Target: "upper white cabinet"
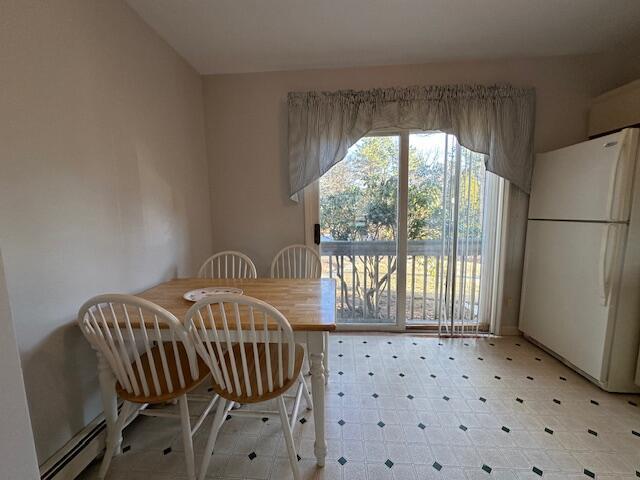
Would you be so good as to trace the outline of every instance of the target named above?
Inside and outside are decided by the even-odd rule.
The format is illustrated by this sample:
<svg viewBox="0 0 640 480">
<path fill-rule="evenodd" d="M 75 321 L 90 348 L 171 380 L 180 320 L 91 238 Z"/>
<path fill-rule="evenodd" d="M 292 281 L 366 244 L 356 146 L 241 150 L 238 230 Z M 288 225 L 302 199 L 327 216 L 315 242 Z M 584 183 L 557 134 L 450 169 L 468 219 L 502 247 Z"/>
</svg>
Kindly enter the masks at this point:
<svg viewBox="0 0 640 480">
<path fill-rule="evenodd" d="M 635 126 L 640 124 L 640 78 L 628 84 L 605 93 L 599 96 L 594 99 L 590 111 L 589 118 L 588 135 L 591 137 L 615 131 L 626 127 Z"/>
</svg>

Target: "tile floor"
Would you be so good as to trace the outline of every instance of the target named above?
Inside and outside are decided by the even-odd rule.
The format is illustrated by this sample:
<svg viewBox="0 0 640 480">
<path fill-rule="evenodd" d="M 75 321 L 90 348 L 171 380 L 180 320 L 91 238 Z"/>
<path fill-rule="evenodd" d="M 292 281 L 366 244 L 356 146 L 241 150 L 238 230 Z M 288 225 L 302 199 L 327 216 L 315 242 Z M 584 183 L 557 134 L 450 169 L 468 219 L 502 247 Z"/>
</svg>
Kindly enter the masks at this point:
<svg viewBox="0 0 640 480">
<path fill-rule="evenodd" d="M 371 334 L 335 334 L 330 339 L 330 376 L 326 402 L 328 454 L 326 468 L 316 469 L 313 453 L 313 416 L 307 411 L 294 431 L 304 479 L 489 479 L 574 479 L 582 478 L 619 479 L 640 477 L 640 396 L 614 395 L 603 392 L 521 337 L 466 339 L 442 339 L 413 335 Z M 236 417 L 227 421 L 218 440 L 207 477 L 213 479 L 285 479 L 291 476 L 278 420 L 243 419 Z M 108 478 L 114 480 L 182 479 L 185 473 L 178 422 L 170 419 L 142 417 L 125 430 L 124 442 L 126 453 L 114 459 Z M 196 455 L 203 450 L 207 430 L 195 436 Z M 81 480 L 96 479 L 97 464 L 90 465 Z"/>
</svg>

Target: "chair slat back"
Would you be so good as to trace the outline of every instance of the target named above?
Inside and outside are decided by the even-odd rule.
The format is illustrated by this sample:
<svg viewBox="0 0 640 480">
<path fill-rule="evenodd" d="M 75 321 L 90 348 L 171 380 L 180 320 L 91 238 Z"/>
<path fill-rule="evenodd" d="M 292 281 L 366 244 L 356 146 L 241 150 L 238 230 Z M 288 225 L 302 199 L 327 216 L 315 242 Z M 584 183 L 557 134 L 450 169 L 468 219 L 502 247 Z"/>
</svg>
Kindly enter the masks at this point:
<svg viewBox="0 0 640 480">
<path fill-rule="evenodd" d="M 203 278 L 217 279 L 236 278 L 257 278 L 257 273 L 255 265 L 249 257 L 241 252 L 233 251 L 224 251 L 215 254 L 208 258 L 201 266 L 198 273 L 198 277 Z"/>
<path fill-rule="evenodd" d="M 284 248 L 279 252 L 275 256 L 271 266 L 271 278 L 306 279 L 319 279 L 322 274 L 322 265 L 321 260 L 316 251 L 304 245 L 291 245 Z"/>
<path fill-rule="evenodd" d="M 210 367 L 214 381 L 222 390 L 236 395 L 261 396 L 283 386 L 286 380 L 293 378 L 295 361 L 295 343 L 291 326 L 282 313 L 267 303 L 248 296 L 237 294 L 220 294 L 208 296 L 191 307 L 185 317 L 186 326 L 191 334 L 196 350 Z M 229 353 L 239 351 L 241 361 L 237 361 L 237 356 Z M 265 364 L 261 363 L 262 354 Z"/>
<path fill-rule="evenodd" d="M 186 385 L 180 353 L 182 347 L 186 353 L 190 373 L 195 381 L 198 377 L 197 355 L 187 331 L 174 315 L 156 304 L 134 296 L 117 294 L 106 294 L 91 298 L 80 309 L 78 315 L 78 323 L 81 330 L 91 345 L 104 356 L 121 386 L 128 392 L 137 396 L 152 397 L 171 392 Z M 167 342 L 173 354 L 169 359 L 164 348 L 158 348 L 160 361 L 152 352 L 153 342 Z M 145 353 L 148 360 L 152 381 L 150 385 L 145 374 L 142 358 Z M 179 386 L 174 384 L 170 373 L 177 370 Z M 161 379 L 164 380 L 168 392 L 162 390 Z"/>
</svg>

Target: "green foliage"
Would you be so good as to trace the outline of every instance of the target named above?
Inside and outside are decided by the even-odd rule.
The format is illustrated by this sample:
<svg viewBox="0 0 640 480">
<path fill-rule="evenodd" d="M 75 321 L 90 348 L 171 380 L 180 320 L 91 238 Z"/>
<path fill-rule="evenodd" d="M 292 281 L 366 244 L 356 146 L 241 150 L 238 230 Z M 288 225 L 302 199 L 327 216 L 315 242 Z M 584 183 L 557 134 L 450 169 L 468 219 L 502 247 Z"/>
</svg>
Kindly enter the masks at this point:
<svg viewBox="0 0 640 480">
<path fill-rule="evenodd" d="M 344 160 L 335 166 L 321 179 L 320 216 L 323 234 L 335 240 L 356 241 L 394 240 L 397 236 L 397 202 L 399 139 L 395 136 L 364 137 L 355 145 Z M 409 152 L 408 217 L 408 239 L 441 239 L 444 210 L 442 200 L 445 177 L 443 153 L 438 149 L 420 149 L 411 144 Z M 481 185 L 482 171 L 474 164 L 461 171 L 461 205 L 469 205 L 469 233 L 479 234 L 481 227 L 479 220 L 481 213 Z"/>
<path fill-rule="evenodd" d="M 408 238 L 413 240 L 422 239 L 439 239 L 441 234 L 443 213 L 442 198 L 442 187 L 444 183 L 444 165 L 438 151 L 432 152 L 430 158 L 426 153 L 411 146 L 409 152 L 409 167 L 410 177 L 408 189 Z"/>
<path fill-rule="evenodd" d="M 397 236 L 399 137 L 394 136 L 363 137 L 350 151 L 346 158 L 331 169 L 320 181 L 320 222 L 322 235 L 336 241 L 353 242 L 395 240 Z M 462 155 L 456 158 L 451 147 L 445 160 L 444 134 L 438 132 L 437 137 L 413 137 L 409 149 L 408 216 L 408 236 L 410 240 L 440 240 L 445 232 L 450 237 L 454 224 L 454 202 L 452 196 L 456 183 L 456 161 L 460 160 L 458 216 L 457 228 L 460 235 L 475 239 L 481 235 L 483 166 L 480 157 L 462 149 Z M 341 263 L 336 259 L 333 269 L 345 302 L 345 310 L 354 315 L 365 315 L 372 318 L 384 318 L 384 311 L 380 302 L 388 288 L 395 293 L 392 276 L 396 274 L 397 258 L 389 259 L 389 263 L 379 262 L 380 254 L 343 256 Z M 429 270 L 429 278 L 435 278 L 435 262 L 426 263 L 426 258 L 418 258 L 416 274 Z"/>
<path fill-rule="evenodd" d="M 357 216 L 358 206 L 361 200 L 361 191 L 357 187 L 352 185 L 347 187 L 345 190 L 323 196 L 321 204 L 321 220 L 324 233 L 336 240 L 349 241 L 355 241 L 357 230 L 355 222 Z"/>
<path fill-rule="evenodd" d="M 398 137 L 367 137 L 358 143 L 345 160 L 336 165 L 321 181 L 320 217 L 323 234 L 331 237 L 335 240 L 355 241 L 372 240 L 390 240 L 396 237 L 398 170 L 397 154 L 398 150 Z"/>
</svg>

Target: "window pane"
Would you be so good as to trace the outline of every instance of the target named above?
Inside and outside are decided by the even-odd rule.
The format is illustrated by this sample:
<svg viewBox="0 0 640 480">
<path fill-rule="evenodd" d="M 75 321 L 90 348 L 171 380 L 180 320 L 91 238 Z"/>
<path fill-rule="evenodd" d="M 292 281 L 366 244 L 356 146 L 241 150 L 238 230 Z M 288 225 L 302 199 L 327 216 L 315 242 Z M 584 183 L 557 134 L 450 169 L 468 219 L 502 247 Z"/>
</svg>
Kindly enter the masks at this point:
<svg viewBox="0 0 640 480">
<path fill-rule="evenodd" d="M 455 137 L 438 132 L 410 135 L 409 157 L 408 217 L 407 299 L 407 322 L 412 323 L 444 323 L 449 326 L 452 318 L 458 327 L 474 325 L 478 322 L 481 264 L 484 190 L 485 177 L 484 156 L 473 152 L 459 145 Z"/>
<path fill-rule="evenodd" d="M 395 322 L 396 311 L 397 229 L 397 213 L 399 142 L 399 136 L 373 136 L 363 138 L 352 147 L 343 161 L 333 167 L 320 181 L 320 211 L 321 241 L 320 250 L 323 262 L 323 276 L 336 279 L 336 300 L 338 311 L 338 322 L 357 323 Z"/>
</svg>

